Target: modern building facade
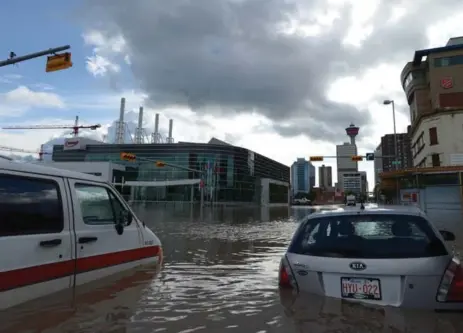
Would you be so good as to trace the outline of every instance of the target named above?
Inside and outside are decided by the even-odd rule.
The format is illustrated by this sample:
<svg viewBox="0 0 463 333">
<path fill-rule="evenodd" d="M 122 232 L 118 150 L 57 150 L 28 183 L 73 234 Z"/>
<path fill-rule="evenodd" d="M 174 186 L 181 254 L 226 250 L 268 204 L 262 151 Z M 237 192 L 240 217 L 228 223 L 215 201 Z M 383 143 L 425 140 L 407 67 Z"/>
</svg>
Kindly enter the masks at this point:
<svg viewBox="0 0 463 333">
<path fill-rule="evenodd" d="M 323 165 L 319 167 L 318 166 L 319 182 L 319 187 L 325 189 L 331 188 L 333 186 L 332 175 L 332 167 Z"/>
<path fill-rule="evenodd" d="M 310 192 L 315 185 L 315 167 L 308 161 L 303 158 L 299 158 L 291 165 L 291 187 L 293 196 L 300 192 L 305 193 Z"/>
<path fill-rule="evenodd" d="M 412 61 L 406 64 L 401 74 L 401 82 L 409 105 L 411 124 L 410 132 L 413 163 L 414 167 L 431 167 L 457 165 L 463 165 L 463 37 L 450 38 L 446 46 L 416 51 Z"/>
<path fill-rule="evenodd" d="M 350 173 L 356 173 L 358 170 L 358 162 L 352 160 L 351 156 L 357 155 L 357 146 L 354 144 L 348 143 L 344 143 L 336 146 L 337 166 L 337 187 L 342 191 L 344 190 L 342 186 L 343 183 L 342 178 L 343 174 Z"/>
<path fill-rule="evenodd" d="M 413 167 L 413 160 L 411 150 L 411 141 L 410 137 L 408 133 L 397 133 L 397 158 L 392 157 L 395 155 L 395 141 L 394 134 L 387 134 L 381 138 L 381 150 L 383 158 L 382 159 L 382 170 L 385 172 L 402 169 L 411 168 Z M 392 163 L 395 161 L 399 162 L 396 164 Z"/>
<path fill-rule="evenodd" d="M 200 201 L 200 186 L 206 200 L 212 202 L 237 202 L 263 204 L 287 203 L 289 199 L 290 167 L 282 164 L 264 156 L 243 148 L 230 145 L 217 140 L 211 140 L 212 143 L 120 144 L 85 145 L 79 149 L 68 149 L 62 145 L 55 145 L 53 151 L 53 162 L 72 162 L 93 161 L 98 162 L 111 161 L 125 166 L 126 171 L 114 178 L 116 183 L 121 183 L 129 181 L 142 181 L 146 182 L 173 181 L 201 179 L 201 183 L 191 191 L 187 185 L 169 186 L 147 186 L 137 189 L 135 199 L 157 201 Z M 136 161 L 131 162 L 121 161 L 120 155 L 123 151 L 136 155 Z M 167 164 L 163 167 L 157 167 L 154 161 L 162 161 Z M 124 187 L 123 192 L 131 190 Z"/>
<path fill-rule="evenodd" d="M 374 179 L 375 185 L 380 183 L 380 179 L 379 175 L 383 172 L 382 149 L 382 147 L 381 142 L 378 147 L 376 149 L 374 153 L 375 154 L 374 167 Z"/>
<path fill-rule="evenodd" d="M 365 171 L 359 171 L 357 172 L 343 173 L 341 177 L 342 181 L 342 185 L 344 193 L 352 193 L 356 195 L 360 195 L 368 193 L 368 186 L 367 175 Z"/>
</svg>

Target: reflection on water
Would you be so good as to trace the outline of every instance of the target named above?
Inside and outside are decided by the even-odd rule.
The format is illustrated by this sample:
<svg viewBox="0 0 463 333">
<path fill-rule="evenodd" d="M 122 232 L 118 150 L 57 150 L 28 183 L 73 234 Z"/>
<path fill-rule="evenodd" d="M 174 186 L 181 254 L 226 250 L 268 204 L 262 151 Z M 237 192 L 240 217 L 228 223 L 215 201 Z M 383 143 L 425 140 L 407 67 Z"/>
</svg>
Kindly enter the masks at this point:
<svg viewBox="0 0 463 333">
<path fill-rule="evenodd" d="M 138 204 L 135 208 L 138 214 L 159 236 L 163 242 L 166 263 L 160 273 L 147 269 L 141 271 L 131 272 L 78 289 L 74 294 L 67 293 L 31 304 L 0 315 L 0 333 L 31 332 L 51 333 L 58 332 L 86 333 L 107 332 L 121 333 L 134 332 L 267 332 L 312 332 L 392 332 L 446 333 L 463 332 L 461 315 L 406 311 L 398 309 L 373 308 L 350 303 L 307 295 L 279 294 L 277 286 L 277 270 L 280 258 L 300 220 L 318 207 L 308 207 L 265 209 L 190 209 L 190 205 L 169 207 Z"/>
</svg>

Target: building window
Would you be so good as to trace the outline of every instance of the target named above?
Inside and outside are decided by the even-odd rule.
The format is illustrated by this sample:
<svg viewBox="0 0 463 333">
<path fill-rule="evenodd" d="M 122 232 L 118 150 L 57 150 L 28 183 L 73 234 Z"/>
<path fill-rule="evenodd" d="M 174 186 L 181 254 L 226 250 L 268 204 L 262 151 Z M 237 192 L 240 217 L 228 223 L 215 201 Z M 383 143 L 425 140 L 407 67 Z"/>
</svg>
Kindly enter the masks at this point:
<svg viewBox="0 0 463 333">
<path fill-rule="evenodd" d="M 64 224 L 62 203 L 57 182 L 50 180 L 25 177 L 2 174 L 0 178 L 0 237 L 22 235 L 47 234 L 63 232 Z"/>
<path fill-rule="evenodd" d="M 440 165 L 440 158 L 439 154 L 432 154 L 432 166 L 435 167 L 441 166 Z"/>
<path fill-rule="evenodd" d="M 426 167 L 427 158 L 426 157 L 424 158 L 418 163 L 416 167 L 418 168 L 422 168 Z"/>
<path fill-rule="evenodd" d="M 437 67 L 445 67 L 459 65 L 463 65 L 463 55 L 456 55 L 458 56 L 447 57 L 435 58 L 434 61 L 434 66 Z"/>
<path fill-rule="evenodd" d="M 437 128 L 435 127 L 431 127 L 433 128 L 429 128 L 429 131 L 430 145 L 437 145 L 438 143 Z"/>
</svg>

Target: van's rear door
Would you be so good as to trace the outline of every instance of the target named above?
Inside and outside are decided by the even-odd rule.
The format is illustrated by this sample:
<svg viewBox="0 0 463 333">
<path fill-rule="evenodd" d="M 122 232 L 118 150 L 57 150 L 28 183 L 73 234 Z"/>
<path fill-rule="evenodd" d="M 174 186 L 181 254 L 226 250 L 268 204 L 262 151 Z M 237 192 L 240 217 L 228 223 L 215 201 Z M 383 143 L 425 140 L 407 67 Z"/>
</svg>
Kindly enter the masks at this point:
<svg viewBox="0 0 463 333">
<path fill-rule="evenodd" d="M 115 228 L 116 218 L 127 212 L 127 210 L 110 186 L 104 183 L 97 183 L 70 179 L 68 180 L 73 203 L 75 232 L 77 248 L 77 258 L 75 284 L 79 285 L 105 277 L 110 275 L 136 266 L 146 257 L 139 231 L 138 224 L 134 221 L 129 225 L 124 227 L 123 233 L 119 235 Z"/>
<path fill-rule="evenodd" d="M 62 178 L 4 170 L 0 170 L 0 310 L 71 287 L 74 270 L 74 248 L 71 235 L 68 199 L 64 180 Z"/>
</svg>

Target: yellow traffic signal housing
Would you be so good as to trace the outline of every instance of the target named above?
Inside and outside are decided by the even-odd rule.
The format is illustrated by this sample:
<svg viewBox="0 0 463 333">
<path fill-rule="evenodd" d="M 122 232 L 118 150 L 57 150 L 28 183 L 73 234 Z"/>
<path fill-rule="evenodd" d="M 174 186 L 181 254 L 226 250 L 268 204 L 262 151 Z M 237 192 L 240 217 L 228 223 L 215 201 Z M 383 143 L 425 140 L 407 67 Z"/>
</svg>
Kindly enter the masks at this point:
<svg viewBox="0 0 463 333">
<path fill-rule="evenodd" d="M 363 157 L 361 156 L 352 156 L 352 161 L 363 161 Z"/>
<path fill-rule="evenodd" d="M 46 70 L 46 72 L 51 72 L 66 69 L 72 67 L 71 57 L 71 53 L 70 52 L 66 52 L 66 53 L 59 54 L 52 56 L 47 57 Z"/>
<path fill-rule="evenodd" d="M 311 162 L 314 161 L 323 161 L 323 156 L 310 156 L 310 158 L 309 158 Z"/>
<path fill-rule="evenodd" d="M 161 161 L 156 161 L 156 163 L 155 163 L 157 167 L 164 167 L 166 165 L 165 162 Z"/>
<path fill-rule="evenodd" d="M 121 160 L 130 161 L 135 161 L 136 159 L 136 155 L 134 154 L 122 152 L 120 155 Z"/>
</svg>

